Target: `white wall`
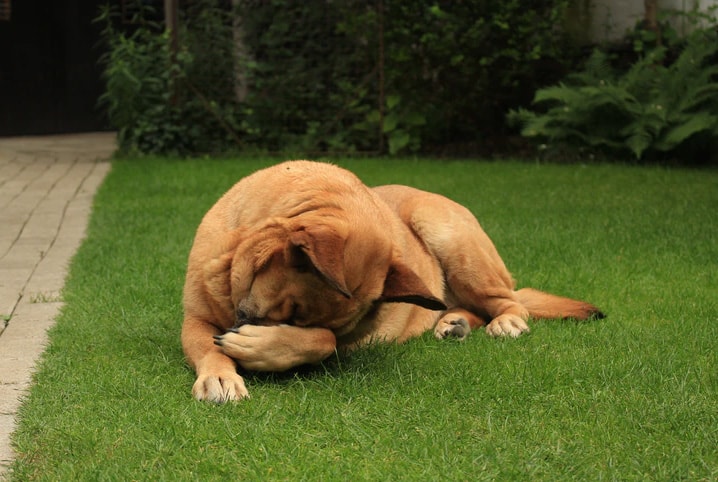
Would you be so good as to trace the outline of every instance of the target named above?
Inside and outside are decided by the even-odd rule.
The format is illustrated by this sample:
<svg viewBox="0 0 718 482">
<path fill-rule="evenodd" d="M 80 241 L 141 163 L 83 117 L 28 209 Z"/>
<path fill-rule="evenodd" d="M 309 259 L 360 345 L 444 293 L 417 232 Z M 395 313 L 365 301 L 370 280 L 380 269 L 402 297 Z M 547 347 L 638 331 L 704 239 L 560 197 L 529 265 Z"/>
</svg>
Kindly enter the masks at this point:
<svg viewBox="0 0 718 482">
<path fill-rule="evenodd" d="M 576 0 L 569 18 L 569 26 L 579 41 L 596 42 L 619 40 L 635 27 L 636 23 L 644 17 L 644 0 Z M 718 6 L 718 0 L 658 0 L 659 11 L 669 9 L 689 12 L 695 9 L 706 11 L 712 7 Z M 690 22 L 679 16 L 670 21 L 674 28 L 680 33 L 686 33 L 690 27 Z"/>
</svg>

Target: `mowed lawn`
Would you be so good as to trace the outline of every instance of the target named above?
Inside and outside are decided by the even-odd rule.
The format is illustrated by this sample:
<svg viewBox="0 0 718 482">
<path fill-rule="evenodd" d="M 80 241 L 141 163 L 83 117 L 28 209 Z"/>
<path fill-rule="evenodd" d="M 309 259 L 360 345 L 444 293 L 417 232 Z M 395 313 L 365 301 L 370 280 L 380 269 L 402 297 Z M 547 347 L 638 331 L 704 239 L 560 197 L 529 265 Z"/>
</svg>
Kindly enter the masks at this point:
<svg viewBox="0 0 718 482">
<path fill-rule="evenodd" d="M 196 228 L 208 207 L 240 177 L 277 160 L 118 160 L 97 195 L 87 238 L 73 261 L 63 297 L 66 302 L 23 408 L 15 443 L 14 480 L 714 480 L 718 479 L 718 171 L 611 165 L 548 165 L 514 162 L 399 160 L 339 160 L 369 184 L 402 183 L 445 194 L 475 212 L 520 285 L 592 301 L 607 313 L 607 319 L 592 322 L 542 321 L 531 323 L 531 333 L 518 339 L 492 339 L 480 330 L 463 342 L 437 341 L 430 334 L 402 345 L 376 345 L 344 357 L 332 358 L 319 367 L 278 375 L 247 374 L 250 400 L 224 405 L 196 402 L 189 393 L 195 376 L 184 362 L 179 339 L 182 317 L 181 296 L 186 260 Z"/>
</svg>

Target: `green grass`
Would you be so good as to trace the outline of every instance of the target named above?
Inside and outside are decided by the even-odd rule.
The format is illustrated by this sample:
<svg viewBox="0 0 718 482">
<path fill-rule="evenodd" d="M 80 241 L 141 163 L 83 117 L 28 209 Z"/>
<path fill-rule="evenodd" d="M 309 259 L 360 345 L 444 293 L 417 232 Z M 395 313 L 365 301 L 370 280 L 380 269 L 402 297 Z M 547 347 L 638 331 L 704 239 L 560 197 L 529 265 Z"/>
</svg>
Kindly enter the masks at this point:
<svg viewBox="0 0 718 482">
<path fill-rule="evenodd" d="M 270 162 L 253 160 L 117 161 L 97 196 L 87 238 L 75 258 L 63 296 L 66 301 L 21 416 L 14 442 L 19 456 L 14 466 L 15 480 L 571 480 L 716 480 L 718 471 L 718 172 L 629 167 L 613 165 L 565 166 L 518 163 L 353 160 L 340 163 L 357 172 L 368 184 L 405 183 L 445 194 L 474 210 L 520 284 L 592 301 L 608 312 L 607 319 L 589 323 L 551 321 L 532 323 L 532 333 L 515 340 L 495 340 L 477 331 L 465 342 L 436 341 L 429 335 L 402 345 L 378 345 L 326 363 L 319 368 L 287 374 L 247 376 L 251 400 L 221 406 L 193 401 L 190 391 L 194 376 L 184 362 L 180 346 L 181 294 L 186 258 L 195 230 L 204 212 L 235 180 Z"/>
</svg>

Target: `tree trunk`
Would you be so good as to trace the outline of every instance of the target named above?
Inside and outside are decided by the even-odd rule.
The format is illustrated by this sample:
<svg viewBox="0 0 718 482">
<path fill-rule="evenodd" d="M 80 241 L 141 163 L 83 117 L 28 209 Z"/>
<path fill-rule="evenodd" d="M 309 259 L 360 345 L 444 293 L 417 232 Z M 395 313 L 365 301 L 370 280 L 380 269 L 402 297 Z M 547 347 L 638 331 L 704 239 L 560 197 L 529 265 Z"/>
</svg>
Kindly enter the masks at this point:
<svg viewBox="0 0 718 482">
<path fill-rule="evenodd" d="M 248 59 L 248 53 L 244 44 L 243 35 L 241 24 L 240 12 L 239 8 L 240 4 L 240 0 L 232 0 L 232 7 L 233 23 L 232 27 L 234 51 L 234 94 L 236 102 L 242 102 L 246 99 L 248 92 L 248 82 L 245 65 Z"/>
<path fill-rule="evenodd" d="M 656 37 L 656 45 L 659 46 L 662 44 L 661 39 L 661 30 L 658 21 L 658 0 L 644 0 L 644 24 L 646 29 L 655 33 Z"/>
</svg>

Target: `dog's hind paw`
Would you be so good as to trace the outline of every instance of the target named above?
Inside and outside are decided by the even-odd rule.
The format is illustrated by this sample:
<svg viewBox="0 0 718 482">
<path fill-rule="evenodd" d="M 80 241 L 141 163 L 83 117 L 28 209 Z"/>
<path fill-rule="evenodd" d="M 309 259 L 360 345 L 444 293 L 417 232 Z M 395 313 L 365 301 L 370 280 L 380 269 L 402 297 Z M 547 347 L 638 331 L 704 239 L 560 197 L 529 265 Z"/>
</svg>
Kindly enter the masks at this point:
<svg viewBox="0 0 718 482">
<path fill-rule="evenodd" d="M 487 334 L 494 337 L 504 336 L 517 337 L 524 333 L 530 332 L 530 330 L 525 320 L 518 316 L 510 314 L 502 314 L 495 318 L 487 325 L 486 330 Z"/>
<path fill-rule="evenodd" d="M 463 317 L 448 317 L 446 316 L 440 320 L 434 331 L 435 337 L 438 339 L 444 339 L 450 337 L 462 340 L 466 338 L 470 334 L 471 330 L 469 322 Z"/>
</svg>

